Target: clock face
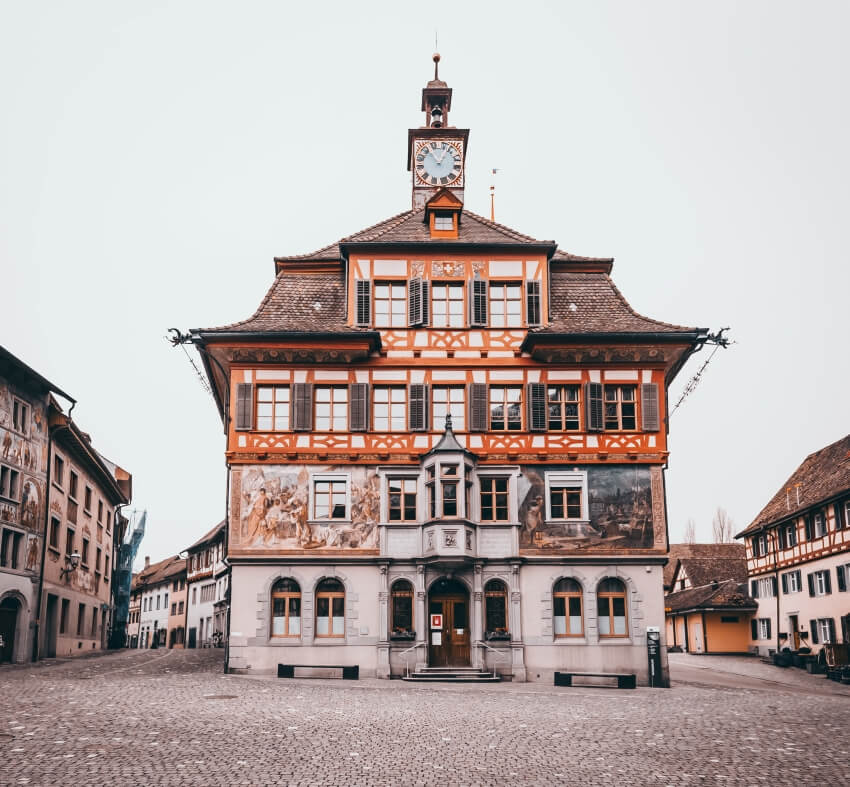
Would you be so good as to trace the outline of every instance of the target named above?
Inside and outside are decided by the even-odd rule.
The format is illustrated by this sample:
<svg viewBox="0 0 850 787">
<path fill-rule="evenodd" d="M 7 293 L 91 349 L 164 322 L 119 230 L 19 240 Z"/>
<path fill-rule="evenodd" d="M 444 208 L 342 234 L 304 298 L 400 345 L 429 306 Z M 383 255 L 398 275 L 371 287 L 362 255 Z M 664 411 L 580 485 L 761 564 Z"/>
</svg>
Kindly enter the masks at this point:
<svg viewBox="0 0 850 787">
<path fill-rule="evenodd" d="M 455 182 L 461 176 L 462 154 L 456 145 L 442 140 L 427 142 L 419 148 L 416 154 L 415 170 L 420 180 L 432 186 L 444 186 Z"/>
</svg>

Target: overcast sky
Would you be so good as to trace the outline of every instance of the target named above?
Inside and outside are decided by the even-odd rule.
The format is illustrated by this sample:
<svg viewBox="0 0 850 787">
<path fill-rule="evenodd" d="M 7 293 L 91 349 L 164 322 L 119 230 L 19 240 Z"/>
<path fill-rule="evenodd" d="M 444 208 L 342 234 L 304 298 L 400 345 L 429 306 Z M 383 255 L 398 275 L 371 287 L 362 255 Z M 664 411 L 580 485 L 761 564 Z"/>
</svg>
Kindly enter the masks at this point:
<svg viewBox="0 0 850 787">
<path fill-rule="evenodd" d="M 636 310 L 656 319 L 714 329 L 729 325 L 736 346 L 716 354 L 697 389 L 672 417 L 668 499 L 671 540 L 680 540 L 688 517 L 696 519 L 699 539 L 710 540 L 712 513 L 720 504 L 743 529 L 806 455 L 850 432 L 848 340 L 850 165 L 848 98 L 850 2 L 489 2 L 485 3 L 39 2 L 0 2 L 0 343 L 79 400 L 73 415 L 101 452 L 134 474 L 134 507 L 148 510 L 148 531 L 139 555 L 160 559 L 184 548 L 224 516 L 224 443 L 219 415 L 183 352 L 166 344 L 166 329 L 216 326 L 251 315 L 274 278 L 273 256 L 308 252 L 410 207 L 406 129 L 421 124 L 420 90 L 431 76 L 435 29 L 439 34 L 442 76 L 454 90 L 451 123 L 471 129 L 465 207 L 487 215 L 491 167 L 498 167 L 496 220 L 578 254 L 616 257 L 612 277 Z M 709 352 L 692 358 L 672 389 L 673 401 Z"/>
</svg>

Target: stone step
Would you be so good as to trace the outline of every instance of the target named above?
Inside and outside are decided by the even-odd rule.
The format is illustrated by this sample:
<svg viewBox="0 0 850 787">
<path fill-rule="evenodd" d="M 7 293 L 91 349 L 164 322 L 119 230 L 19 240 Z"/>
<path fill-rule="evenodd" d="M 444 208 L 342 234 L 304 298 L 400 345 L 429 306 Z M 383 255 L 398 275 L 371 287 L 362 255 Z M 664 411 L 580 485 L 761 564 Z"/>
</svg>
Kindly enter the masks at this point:
<svg viewBox="0 0 850 787">
<path fill-rule="evenodd" d="M 412 673 L 411 675 L 402 677 L 402 680 L 414 682 L 461 682 L 468 683 L 499 682 L 500 677 L 491 673 L 471 673 L 456 674 L 450 673 L 434 674 Z"/>
</svg>

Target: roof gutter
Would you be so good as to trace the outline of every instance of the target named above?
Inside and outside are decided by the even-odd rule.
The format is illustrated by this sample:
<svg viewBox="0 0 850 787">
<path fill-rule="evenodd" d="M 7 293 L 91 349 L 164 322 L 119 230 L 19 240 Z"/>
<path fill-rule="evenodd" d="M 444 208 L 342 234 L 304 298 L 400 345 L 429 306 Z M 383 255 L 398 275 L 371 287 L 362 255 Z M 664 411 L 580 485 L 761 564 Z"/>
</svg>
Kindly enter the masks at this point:
<svg viewBox="0 0 850 787">
<path fill-rule="evenodd" d="M 698 329 L 693 330 L 674 332 L 565 332 L 557 333 L 529 332 L 523 342 L 520 349 L 525 352 L 532 344 L 554 344 L 582 342 L 589 343 L 605 343 L 613 341 L 622 341 L 652 343 L 681 343 L 685 341 L 695 345 L 708 337 L 708 329 Z"/>
<path fill-rule="evenodd" d="M 191 329 L 190 334 L 193 343 L 205 346 L 210 340 L 219 341 L 249 342 L 260 340 L 301 340 L 338 341 L 343 340 L 368 339 L 371 351 L 380 349 L 381 343 L 380 333 L 376 331 L 319 332 L 301 331 L 214 331 L 198 329 Z"/>
</svg>

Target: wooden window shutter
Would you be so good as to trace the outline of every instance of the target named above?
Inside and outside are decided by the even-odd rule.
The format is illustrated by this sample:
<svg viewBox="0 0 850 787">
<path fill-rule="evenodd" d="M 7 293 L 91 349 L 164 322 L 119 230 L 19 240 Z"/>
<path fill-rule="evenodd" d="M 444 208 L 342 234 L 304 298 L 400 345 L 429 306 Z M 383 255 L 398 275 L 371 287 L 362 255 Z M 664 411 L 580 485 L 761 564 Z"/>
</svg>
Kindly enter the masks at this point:
<svg viewBox="0 0 850 787">
<path fill-rule="evenodd" d="M 481 327 L 487 325 L 487 282 L 479 278 L 475 278 L 470 283 L 470 325 L 474 327 Z"/>
<path fill-rule="evenodd" d="M 832 594 L 831 579 L 831 573 L 828 569 L 823 571 L 824 576 L 825 594 Z"/>
<path fill-rule="evenodd" d="M 778 537 L 779 549 L 785 549 L 786 547 L 784 530 L 784 526 L 780 526 L 777 530 Z"/>
<path fill-rule="evenodd" d="M 759 598 L 758 588 L 758 584 L 757 580 L 751 580 L 751 597 L 755 599 Z"/>
<path fill-rule="evenodd" d="M 421 325 L 426 326 L 430 325 L 430 282 L 426 280 L 422 280 L 422 314 Z"/>
<path fill-rule="evenodd" d="M 484 383 L 471 383 L 469 391 L 469 413 L 470 431 L 486 431 L 488 427 L 488 386 Z"/>
<path fill-rule="evenodd" d="M 810 572 L 807 576 L 808 584 L 808 590 L 811 597 L 815 597 L 815 591 L 814 574 Z"/>
<path fill-rule="evenodd" d="M 840 565 L 836 567 L 837 585 L 839 592 L 846 592 L 846 585 L 845 570 L 844 566 Z"/>
<path fill-rule="evenodd" d="M 771 632 L 771 621 L 770 619 L 766 619 L 766 639 L 770 640 L 772 635 Z"/>
<path fill-rule="evenodd" d="M 408 399 L 409 415 L 409 427 L 411 431 L 426 431 L 428 427 L 428 386 L 424 384 L 411 384 L 409 387 Z"/>
<path fill-rule="evenodd" d="M 817 620 L 810 620 L 810 636 L 812 644 L 818 644 L 819 642 L 817 624 Z"/>
<path fill-rule="evenodd" d="M 422 325 L 423 320 L 423 297 L 422 279 L 417 277 L 410 280 L 408 284 L 408 326 L 414 326 Z"/>
<path fill-rule="evenodd" d="M 774 597 L 778 596 L 777 580 L 775 576 L 771 578 L 772 592 Z"/>
<path fill-rule="evenodd" d="M 758 639 L 758 622 L 755 618 L 751 620 L 751 637 L 754 641 Z"/>
<path fill-rule="evenodd" d="M 807 541 L 811 541 L 813 536 L 812 520 L 810 515 L 806 514 L 804 518 L 805 528 L 805 537 Z"/>
<path fill-rule="evenodd" d="M 844 515 L 843 504 L 836 502 L 834 505 L 834 512 L 836 527 L 837 531 L 843 529 L 847 524 L 844 520 Z"/>
<path fill-rule="evenodd" d="M 603 419 L 603 387 L 601 383 L 587 382 L 585 386 L 586 415 L 587 431 L 602 431 L 604 422 Z"/>
<path fill-rule="evenodd" d="M 546 388 L 543 383 L 535 382 L 527 383 L 527 414 L 529 427 L 531 431 L 545 431 L 547 427 L 547 413 Z"/>
<path fill-rule="evenodd" d="M 660 429 L 659 416 L 658 387 L 656 383 L 643 383 L 641 386 L 641 403 L 642 431 L 655 432 Z"/>
<path fill-rule="evenodd" d="M 782 590 L 783 594 L 788 594 L 788 578 L 786 574 L 781 575 Z"/>
<path fill-rule="evenodd" d="M 293 386 L 293 430 L 298 431 L 308 431 L 312 429 L 312 415 L 313 411 L 312 402 L 312 384 L 308 383 L 295 383 Z"/>
<path fill-rule="evenodd" d="M 530 326 L 537 326 L 542 324 L 541 315 L 541 293 L 540 282 L 536 280 L 526 281 L 527 309 L 527 324 Z"/>
<path fill-rule="evenodd" d="M 361 326 L 369 326 L 371 323 L 371 282 L 368 280 L 357 279 L 355 283 L 356 311 L 356 325 Z"/>
<path fill-rule="evenodd" d="M 351 431 L 365 431 L 368 429 L 369 397 L 369 387 L 368 383 L 354 383 L 350 385 L 349 408 L 349 422 Z"/>
<path fill-rule="evenodd" d="M 253 425 L 253 385 L 249 383 L 238 383 L 236 391 L 236 418 L 235 429 L 241 431 L 251 430 Z"/>
<path fill-rule="evenodd" d="M 802 588 L 802 575 L 800 570 L 798 570 L 793 573 L 796 573 L 797 577 L 797 584 L 798 588 Z"/>
<path fill-rule="evenodd" d="M 834 644 L 836 641 L 836 637 L 835 622 L 834 618 L 828 618 L 829 642 Z"/>
</svg>

